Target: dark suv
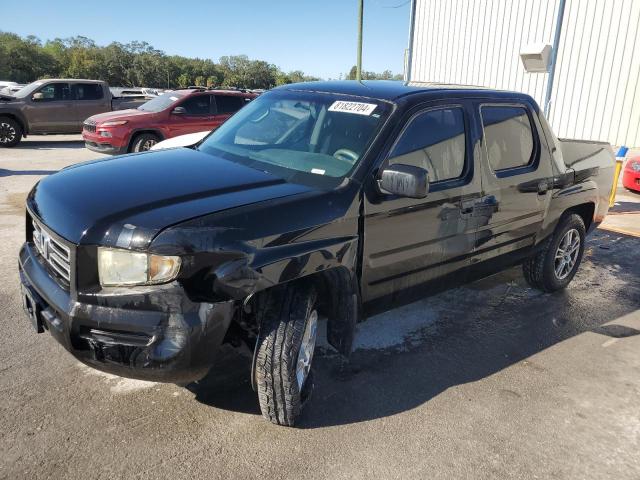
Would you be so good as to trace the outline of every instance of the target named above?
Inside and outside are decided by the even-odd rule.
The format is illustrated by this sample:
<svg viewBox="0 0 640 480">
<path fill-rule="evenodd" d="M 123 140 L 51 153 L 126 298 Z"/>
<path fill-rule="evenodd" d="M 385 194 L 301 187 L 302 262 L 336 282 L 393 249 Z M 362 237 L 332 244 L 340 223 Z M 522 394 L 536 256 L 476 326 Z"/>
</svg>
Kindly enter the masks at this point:
<svg viewBox="0 0 640 480">
<path fill-rule="evenodd" d="M 382 82 L 333 82 L 290 85 L 268 92 L 252 102 L 193 149 L 181 148 L 136 154 L 69 167 L 38 182 L 27 198 L 27 237 L 18 257 L 26 311 L 37 331 L 47 330 L 80 361 L 104 371 L 130 377 L 180 383 L 201 379 L 214 364 L 216 352 L 223 342 L 248 346 L 255 354 L 251 376 L 264 416 L 274 423 L 293 426 L 312 387 L 312 364 L 319 316 L 327 317 L 327 340 L 343 355 L 350 354 L 356 323 L 373 311 L 520 263 L 530 285 L 548 292 L 566 288 L 579 267 L 587 235 L 607 214 L 614 170 L 614 155 L 608 143 L 557 140 L 533 99 L 527 95 L 474 88 Z"/>
<path fill-rule="evenodd" d="M 214 90 L 199 88 L 192 88 L 172 91 L 159 96 L 134 109 L 110 112 L 92 116 L 84 121 L 82 134 L 87 148 L 96 152 L 113 154 L 146 151 L 160 141 L 180 135 L 213 130 L 218 127 L 257 95 L 253 93 L 239 90 Z"/>
</svg>

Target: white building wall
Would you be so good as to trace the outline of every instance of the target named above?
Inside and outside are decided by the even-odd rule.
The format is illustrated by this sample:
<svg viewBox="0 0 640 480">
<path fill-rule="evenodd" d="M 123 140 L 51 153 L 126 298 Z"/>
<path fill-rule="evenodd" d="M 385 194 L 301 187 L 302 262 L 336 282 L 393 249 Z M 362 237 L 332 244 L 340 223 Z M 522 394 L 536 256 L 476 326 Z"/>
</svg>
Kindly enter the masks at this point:
<svg viewBox="0 0 640 480">
<path fill-rule="evenodd" d="M 549 121 L 560 137 L 605 140 L 615 145 L 640 146 L 640 0 L 567 0 L 559 48 Z M 548 73 L 525 73 L 519 57 L 520 50 L 528 44 L 542 42 L 552 44 L 560 0 L 415 0 L 413 45 L 412 43 L 410 80 L 480 85 L 529 93 L 543 106 Z"/>
</svg>

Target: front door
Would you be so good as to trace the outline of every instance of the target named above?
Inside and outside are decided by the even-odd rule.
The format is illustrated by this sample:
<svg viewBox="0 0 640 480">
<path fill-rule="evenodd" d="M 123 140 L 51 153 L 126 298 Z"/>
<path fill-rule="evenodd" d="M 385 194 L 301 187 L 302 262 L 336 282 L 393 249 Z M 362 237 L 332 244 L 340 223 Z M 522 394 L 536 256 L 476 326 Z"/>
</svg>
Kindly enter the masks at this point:
<svg viewBox="0 0 640 480">
<path fill-rule="evenodd" d="M 470 115 L 470 103 L 430 104 L 411 114 L 382 168 L 389 164 L 408 164 L 428 169 L 431 189 L 425 199 L 404 198 L 369 190 L 365 196 L 365 207 L 362 295 L 364 302 L 394 294 L 442 276 L 469 265 L 474 246 L 476 226 L 472 207 L 481 195 L 481 182 L 478 173 L 480 160 L 477 156 Z"/>
<path fill-rule="evenodd" d="M 184 108 L 181 114 L 176 114 L 172 111 L 169 116 L 168 129 L 171 137 L 187 134 L 211 130 L 211 114 L 210 112 L 212 95 L 204 93 L 205 94 L 195 94 L 188 97 L 182 102 L 174 106 Z"/>
<path fill-rule="evenodd" d="M 486 207 L 482 213 L 484 220 L 478 228 L 475 261 L 480 261 L 506 254 L 533 246 L 536 235 L 541 229 L 545 213 L 551 197 L 552 173 L 548 149 L 543 136 L 538 134 L 542 131 L 530 104 L 503 103 L 475 104 L 483 131 L 482 168 L 483 201 Z"/>
<path fill-rule="evenodd" d="M 32 94 L 27 100 L 26 115 L 29 120 L 29 127 L 30 133 L 71 133 L 79 131 L 77 123 L 77 116 L 71 89 L 69 83 L 59 82 L 48 83 Z"/>
</svg>

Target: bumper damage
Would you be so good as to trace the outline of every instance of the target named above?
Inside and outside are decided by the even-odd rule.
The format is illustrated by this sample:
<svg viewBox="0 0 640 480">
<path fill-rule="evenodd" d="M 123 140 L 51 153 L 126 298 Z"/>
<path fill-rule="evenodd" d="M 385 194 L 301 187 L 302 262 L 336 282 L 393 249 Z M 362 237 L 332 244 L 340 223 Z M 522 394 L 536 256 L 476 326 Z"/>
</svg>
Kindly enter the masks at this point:
<svg viewBox="0 0 640 480">
<path fill-rule="evenodd" d="M 78 360 L 94 368 L 121 376 L 145 380 L 185 384 L 202 378 L 210 369 L 232 319 L 235 307 L 233 301 L 214 303 L 194 302 L 189 299 L 180 285 L 172 284 L 141 289 L 128 299 L 118 294 L 98 294 L 89 302 L 78 300 L 82 295 L 73 295 L 58 284 L 50 275 L 31 244 L 26 242 L 20 250 L 19 267 L 25 307 L 36 329 L 46 330 Z"/>
</svg>

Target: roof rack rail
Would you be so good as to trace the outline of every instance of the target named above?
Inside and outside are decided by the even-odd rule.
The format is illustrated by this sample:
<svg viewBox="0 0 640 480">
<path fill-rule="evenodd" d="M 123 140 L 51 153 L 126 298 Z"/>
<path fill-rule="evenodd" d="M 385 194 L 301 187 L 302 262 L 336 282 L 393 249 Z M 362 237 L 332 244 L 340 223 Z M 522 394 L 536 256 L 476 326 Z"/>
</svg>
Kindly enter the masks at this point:
<svg viewBox="0 0 640 480">
<path fill-rule="evenodd" d="M 208 90 L 222 90 L 237 91 L 242 93 L 246 93 L 250 92 L 250 90 L 242 88 L 226 86 L 213 86 L 208 88 L 210 89 Z"/>
</svg>

